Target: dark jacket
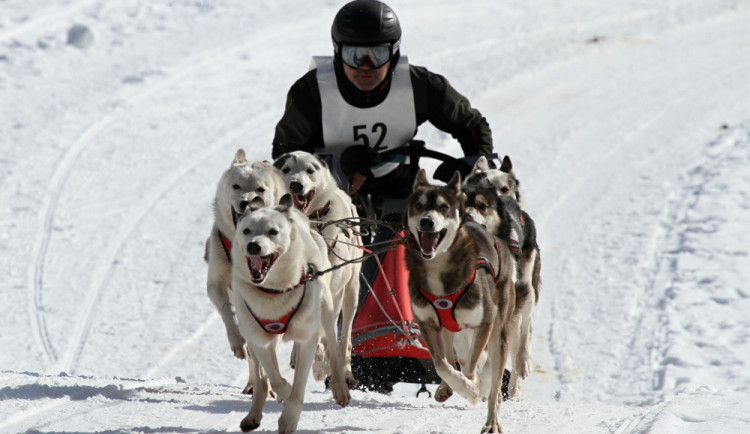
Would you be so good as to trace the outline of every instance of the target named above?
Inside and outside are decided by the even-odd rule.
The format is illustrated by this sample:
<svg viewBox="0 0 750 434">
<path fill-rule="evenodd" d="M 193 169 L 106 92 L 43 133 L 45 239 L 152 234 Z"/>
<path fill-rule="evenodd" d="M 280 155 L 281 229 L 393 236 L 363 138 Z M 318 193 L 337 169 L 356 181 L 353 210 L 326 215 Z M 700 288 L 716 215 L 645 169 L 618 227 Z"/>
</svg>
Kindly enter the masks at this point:
<svg viewBox="0 0 750 434">
<path fill-rule="evenodd" d="M 452 135 L 460 144 L 465 155 L 470 156 L 490 154 L 493 149 L 491 131 L 488 123 L 478 110 L 474 109 L 466 98 L 455 90 L 443 76 L 430 72 L 424 67 L 409 65 L 415 104 L 417 126 L 429 120 L 436 128 Z M 324 146 L 322 133 L 321 102 L 315 68 L 294 83 L 288 92 L 285 111 L 275 130 L 272 153 L 274 159 L 286 152 L 297 150 L 314 152 L 314 148 Z M 386 79 L 385 85 L 368 92 L 359 91 L 345 78 L 340 63 L 336 62 L 336 72 L 339 89 L 347 102 L 357 107 L 366 108 L 374 106 L 382 102 L 390 88 L 390 73 Z"/>
</svg>

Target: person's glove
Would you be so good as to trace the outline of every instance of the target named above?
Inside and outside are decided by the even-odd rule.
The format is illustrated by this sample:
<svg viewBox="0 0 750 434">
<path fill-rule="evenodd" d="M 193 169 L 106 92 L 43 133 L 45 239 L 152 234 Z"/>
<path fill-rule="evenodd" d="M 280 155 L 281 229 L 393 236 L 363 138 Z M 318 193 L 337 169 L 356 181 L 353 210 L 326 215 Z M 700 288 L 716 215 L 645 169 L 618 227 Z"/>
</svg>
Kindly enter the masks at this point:
<svg viewBox="0 0 750 434">
<path fill-rule="evenodd" d="M 342 153 L 340 157 L 340 162 L 342 171 L 350 180 L 355 173 L 359 173 L 369 178 L 373 177 L 371 170 L 372 167 L 380 163 L 381 159 L 379 153 L 366 145 L 357 145 L 346 148 Z"/>
</svg>

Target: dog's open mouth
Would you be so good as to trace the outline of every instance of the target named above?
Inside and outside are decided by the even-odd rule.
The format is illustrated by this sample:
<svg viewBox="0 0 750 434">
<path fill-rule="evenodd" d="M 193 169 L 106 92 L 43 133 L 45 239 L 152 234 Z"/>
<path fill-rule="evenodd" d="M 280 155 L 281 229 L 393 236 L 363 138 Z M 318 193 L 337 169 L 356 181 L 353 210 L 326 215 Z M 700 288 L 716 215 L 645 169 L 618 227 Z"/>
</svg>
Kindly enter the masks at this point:
<svg viewBox="0 0 750 434">
<path fill-rule="evenodd" d="M 443 240 L 447 232 L 447 229 L 444 229 L 439 232 L 419 232 L 419 239 L 423 257 L 430 258 L 434 256 L 438 246 Z"/>
<path fill-rule="evenodd" d="M 303 195 L 304 194 L 295 194 L 291 197 L 293 197 L 293 203 L 296 208 L 304 213 L 307 213 L 309 207 L 315 194 L 315 190 L 310 190 L 307 194 Z"/>
<path fill-rule="evenodd" d="M 247 255 L 247 261 L 251 276 L 251 281 L 255 284 L 259 284 L 264 281 L 268 272 L 275 262 L 278 257 L 278 253 L 274 253 L 265 256 L 253 255 Z"/>
</svg>

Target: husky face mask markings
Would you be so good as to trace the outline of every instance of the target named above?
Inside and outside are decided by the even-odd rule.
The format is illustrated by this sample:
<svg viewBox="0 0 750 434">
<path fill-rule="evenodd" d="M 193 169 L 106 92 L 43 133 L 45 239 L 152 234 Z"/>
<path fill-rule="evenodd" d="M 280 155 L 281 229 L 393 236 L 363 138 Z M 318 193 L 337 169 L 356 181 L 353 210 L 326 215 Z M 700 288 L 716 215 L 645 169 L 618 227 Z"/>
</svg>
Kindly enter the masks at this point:
<svg viewBox="0 0 750 434">
<path fill-rule="evenodd" d="M 429 185 L 425 174 L 421 170 L 415 183 L 415 191 L 419 193 L 411 196 L 407 207 L 408 211 L 407 223 L 410 231 L 414 235 L 421 250 L 422 256 L 426 259 L 431 259 L 448 248 L 457 235 L 460 221 L 463 211 L 462 206 L 454 204 L 460 203 L 453 199 L 459 194 L 459 180 L 449 184 L 448 194 L 455 197 L 444 197 L 435 191 L 422 188 Z"/>
</svg>

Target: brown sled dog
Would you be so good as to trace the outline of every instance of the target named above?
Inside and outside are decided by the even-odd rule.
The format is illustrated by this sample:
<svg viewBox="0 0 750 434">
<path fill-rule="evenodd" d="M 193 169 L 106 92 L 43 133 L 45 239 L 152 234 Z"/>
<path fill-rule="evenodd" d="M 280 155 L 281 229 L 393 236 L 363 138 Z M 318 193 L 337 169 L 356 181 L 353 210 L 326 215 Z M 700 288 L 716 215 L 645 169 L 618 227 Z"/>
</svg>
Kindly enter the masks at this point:
<svg viewBox="0 0 750 434">
<path fill-rule="evenodd" d="M 523 300 L 518 300 L 515 288 L 516 265 L 508 247 L 478 224 L 463 220 L 464 205 L 462 200 L 460 176 L 457 172 L 446 186 L 434 186 L 429 184 L 424 170 L 420 170 L 405 211 L 404 220 L 411 237 L 411 246 L 407 248 L 406 259 L 409 272 L 409 290 L 413 312 L 418 323 L 422 337 L 430 353 L 437 372 L 443 381 L 436 392 L 435 400 L 444 401 L 455 391 L 473 403 L 482 397 L 478 368 L 483 353 L 486 349 L 489 374 L 488 416 L 481 432 L 501 432 L 499 413 L 501 400 L 500 389 L 502 376 L 509 351 L 509 340 L 517 305 L 523 305 Z M 456 333 L 473 333 L 472 345 L 466 354 L 457 354 L 462 366 L 460 371 L 456 369 L 453 360 L 453 340 Z"/>
</svg>

